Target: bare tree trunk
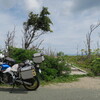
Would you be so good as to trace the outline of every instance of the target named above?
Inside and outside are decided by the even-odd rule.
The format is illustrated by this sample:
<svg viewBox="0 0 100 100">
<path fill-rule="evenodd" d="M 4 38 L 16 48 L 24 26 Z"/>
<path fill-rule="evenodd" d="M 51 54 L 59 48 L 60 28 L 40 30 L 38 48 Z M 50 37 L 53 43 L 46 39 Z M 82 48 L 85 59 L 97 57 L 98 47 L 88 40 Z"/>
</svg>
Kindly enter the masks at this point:
<svg viewBox="0 0 100 100">
<path fill-rule="evenodd" d="M 79 54 L 79 46 L 77 44 L 77 57 Z"/>
<path fill-rule="evenodd" d="M 99 56 L 99 41 L 97 41 L 97 54 L 95 55 Z"/>
<path fill-rule="evenodd" d="M 29 28 L 24 27 L 24 29 L 22 41 L 22 48 L 27 49 L 29 48 L 31 44 L 35 41 L 42 35 L 46 33 L 47 32 L 37 32 L 37 29 L 36 31 L 34 27 L 29 29 Z M 43 40 L 38 44 L 37 45 L 38 47 L 42 44 Z M 37 46 L 32 46 L 35 47 Z M 27 25 L 27 27 L 28 27 L 28 26 Z"/>
<path fill-rule="evenodd" d="M 90 58 L 91 52 L 91 34 L 88 33 L 86 36 L 87 46 L 88 54 L 88 58 Z"/>
<path fill-rule="evenodd" d="M 10 47 L 13 47 L 14 46 L 14 42 L 15 32 L 15 26 L 12 32 L 7 31 L 9 32 L 7 33 L 6 37 L 7 35 L 5 42 L 5 46 L 8 57 L 9 55 Z"/>
<path fill-rule="evenodd" d="M 85 52 L 84 50 L 85 54 L 85 55 L 89 55 L 87 53 L 88 49 L 87 51 L 87 44 L 84 40 L 85 48 Z"/>
<path fill-rule="evenodd" d="M 87 55 L 89 59 L 91 55 L 91 36 L 94 30 L 100 26 L 100 22 L 99 22 L 95 25 L 90 25 L 90 31 L 89 31 L 87 35 L 86 33 L 86 39 L 87 45 L 88 55 Z"/>
</svg>

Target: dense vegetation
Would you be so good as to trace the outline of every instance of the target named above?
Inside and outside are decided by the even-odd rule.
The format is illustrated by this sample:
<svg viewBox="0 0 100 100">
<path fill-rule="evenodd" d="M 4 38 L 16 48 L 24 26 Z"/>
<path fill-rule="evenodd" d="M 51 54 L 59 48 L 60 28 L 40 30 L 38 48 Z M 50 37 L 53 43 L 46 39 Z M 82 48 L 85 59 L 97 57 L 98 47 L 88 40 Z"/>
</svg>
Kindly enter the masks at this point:
<svg viewBox="0 0 100 100">
<path fill-rule="evenodd" d="M 70 67 L 68 66 L 68 62 L 69 63 L 76 66 L 81 68 L 87 71 L 88 73 L 88 75 L 94 76 L 94 75 L 98 76 L 96 75 L 100 75 L 100 60 L 99 56 L 93 55 L 92 54 L 91 58 L 87 58 L 87 56 L 83 55 L 85 56 L 67 56 L 65 55 L 61 52 L 60 52 L 56 55 L 58 55 L 57 57 L 48 55 L 45 55 L 45 60 L 40 66 L 40 67 L 42 71 L 41 75 L 40 76 L 41 79 L 47 81 L 51 81 L 55 79 L 59 79 L 59 77 L 63 77 L 62 80 L 65 77 L 67 77 L 71 71 Z M 32 55 L 38 51 L 32 50 L 27 50 L 19 48 L 10 48 L 10 57 L 11 57 L 15 59 L 17 63 L 25 61 L 27 59 L 33 60 L 32 59 Z"/>
<path fill-rule="evenodd" d="M 91 57 L 89 58 L 85 55 L 83 56 L 70 56 L 66 57 L 66 60 L 70 63 L 75 65 L 76 66 L 81 68 L 85 70 L 90 74 L 88 75 L 97 75 L 95 76 L 100 75 L 100 57 L 96 55 L 91 55 Z"/>
<path fill-rule="evenodd" d="M 41 64 L 42 74 L 42 79 L 47 81 L 51 81 L 53 79 L 58 77 L 63 76 L 63 77 L 69 75 L 70 71 L 70 69 L 66 64 L 65 60 L 61 61 L 63 60 L 60 58 L 55 58 L 51 56 L 45 56 L 45 61 Z M 63 70 L 65 72 L 63 75 Z"/>
<path fill-rule="evenodd" d="M 24 61 L 28 59 L 31 60 L 32 60 L 32 58 L 33 54 L 37 52 L 38 51 L 32 50 L 27 50 L 20 48 L 15 48 L 11 47 L 9 51 L 9 56 L 17 61 L 15 62 L 18 63 L 19 63 Z"/>
<path fill-rule="evenodd" d="M 40 67 L 42 71 L 41 75 L 40 76 L 41 79 L 46 81 L 50 81 L 54 79 L 62 76 L 63 77 L 68 76 L 70 72 L 70 66 L 69 68 L 67 64 L 66 63 L 66 59 L 65 61 L 64 57 L 60 56 L 59 57 L 51 56 L 43 55 L 45 56 L 45 60 L 40 66 Z M 32 60 L 32 58 L 33 54 L 37 52 L 38 51 L 32 50 L 27 50 L 20 48 L 12 48 L 14 47 L 10 48 L 9 53 L 11 58 L 15 59 L 17 64 L 18 63 L 19 63 L 24 61 L 28 59 Z"/>
<path fill-rule="evenodd" d="M 40 67 L 42 71 L 42 72 L 43 73 L 39 74 L 39 78 L 40 76 L 41 80 L 48 82 L 65 82 L 77 80 L 78 79 L 76 78 L 80 76 L 75 76 L 76 75 L 73 76 L 69 75 L 71 71 L 69 64 L 69 63 L 76 66 L 81 68 L 87 71 L 88 73 L 88 75 L 95 76 L 93 75 L 97 76 L 100 75 L 100 60 L 99 56 L 93 55 L 92 54 L 91 58 L 87 58 L 87 56 L 83 55 L 85 56 L 69 56 L 65 55 L 61 52 L 60 51 L 57 55 L 57 56 L 44 55 L 45 57 L 45 61 L 42 63 L 41 63 Z M 10 57 L 15 59 L 17 64 L 18 63 L 25 61 L 27 59 L 33 60 L 32 59 L 33 54 L 37 52 L 38 51 L 32 50 L 27 50 L 20 48 L 15 48 L 11 47 L 10 50 L 9 55 L 10 53 Z"/>
</svg>

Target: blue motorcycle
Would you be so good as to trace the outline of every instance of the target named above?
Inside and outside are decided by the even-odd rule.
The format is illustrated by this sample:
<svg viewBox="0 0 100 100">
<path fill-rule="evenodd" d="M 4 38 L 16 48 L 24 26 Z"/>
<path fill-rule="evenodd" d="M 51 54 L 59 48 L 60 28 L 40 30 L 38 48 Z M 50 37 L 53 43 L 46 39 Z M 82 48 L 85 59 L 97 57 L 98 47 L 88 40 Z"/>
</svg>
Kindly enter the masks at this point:
<svg viewBox="0 0 100 100">
<path fill-rule="evenodd" d="M 15 85 L 22 85 L 28 90 L 36 90 L 39 86 L 40 85 L 39 80 L 37 76 L 37 72 L 39 72 L 39 64 L 43 62 L 44 61 L 44 57 L 41 53 L 37 53 L 33 55 L 33 61 L 28 60 L 23 63 L 15 64 L 14 65 L 14 62 L 12 63 L 13 62 L 11 61 L 15 61 L 10 58 L 9 59 L 7 58 L 5 59 L 1 57 L 3 59 L 0 59 L 1 60 L 0 67 L 0 83 L 3 84 L 8 84 L 13 86 L 13 88 L 11 89 L 13 89 Z"/>
</svg>

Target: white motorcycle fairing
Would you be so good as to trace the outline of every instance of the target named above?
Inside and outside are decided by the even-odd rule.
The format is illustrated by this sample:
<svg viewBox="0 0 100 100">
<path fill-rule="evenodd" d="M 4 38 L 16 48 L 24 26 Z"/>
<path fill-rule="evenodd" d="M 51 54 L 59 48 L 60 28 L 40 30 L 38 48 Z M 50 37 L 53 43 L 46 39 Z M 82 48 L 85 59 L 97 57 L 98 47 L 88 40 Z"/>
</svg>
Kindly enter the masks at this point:
<svg viewBox="0 0 100 100">
<path fill-rule="evenodd" d="M 6 69 L 3 73 L 7 73 L 12 74 L 10 75 L 14 78 L 13 79 L 15 78 L 14 73 L 15 72 L 17 72 L 18 66 L 18 64 L 17 64 L 13 65 L 13 66 Z"/>
</svg>

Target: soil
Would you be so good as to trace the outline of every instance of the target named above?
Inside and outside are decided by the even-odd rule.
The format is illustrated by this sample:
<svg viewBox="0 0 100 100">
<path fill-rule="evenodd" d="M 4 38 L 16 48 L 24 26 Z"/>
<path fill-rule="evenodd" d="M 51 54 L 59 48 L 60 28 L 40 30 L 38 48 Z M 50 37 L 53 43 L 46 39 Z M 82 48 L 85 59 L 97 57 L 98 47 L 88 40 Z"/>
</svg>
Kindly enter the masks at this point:
<svg viewBox="0 0 100 100">
<path fill-rule="evenodd" d="M 82 88 L 86 89 L 84 88 L 89 89 L 100 89 L 100 77 L 94 77 L 96 78 L 90 77 L 82 77 L 84 78 L 80 78 L 79 81 L 74 82 L 70 83 L 64 83 L 50 84 L 43 87 L 48 88 L 55 88 L 53 89 L 58 88 L 56 89 L 60 88 L 58 89 L 67 88 Z"/>
</svg>

